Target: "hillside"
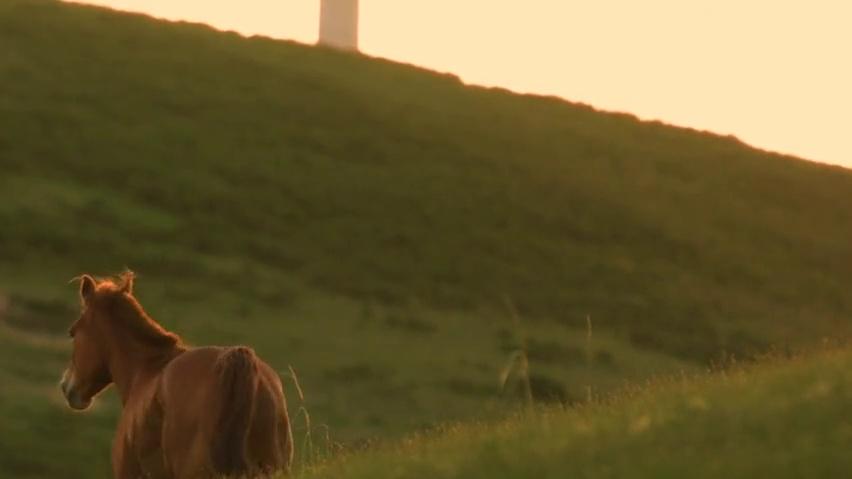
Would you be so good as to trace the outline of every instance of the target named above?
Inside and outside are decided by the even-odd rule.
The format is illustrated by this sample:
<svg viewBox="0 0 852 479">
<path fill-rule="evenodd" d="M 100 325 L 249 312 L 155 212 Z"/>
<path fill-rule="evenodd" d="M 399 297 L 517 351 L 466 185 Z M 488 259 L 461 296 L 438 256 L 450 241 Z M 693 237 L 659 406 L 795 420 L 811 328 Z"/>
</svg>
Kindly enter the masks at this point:
<svg viewBox="0 0 852 479">
<path fill-rule="evenodd" d="M 219 274 L 224 285 L 242 276 L 288 276 L 326 292 L 384 302 L 415 300 L 434 308 L 489 308 L 508 294 L 523 312 L 569 323 L 590 314 L 650 345 L 684 355 L 708 354 L 703 348 L 678 349 L 710 334 L 719 344 L 764 341 L 792 330 L 816 336 L 848 323 L 852 299 L 845 292 L 852 276 L 852 210 L 837 207 L 852 201 L 852 174 L 845 170 L 764 154 L 730 139 L 648 123 L 563 102 L 466 87 L 455 79 L 392 63 L 264 39 L 244 39 L 198 26 L 168 24 L 102 10 L 40 1 L 3 0 L 3 97 L 0 148 L 4 166 L 2 213 L 4 262 L 12 270 L 113 271 L 127 264 L 147 274 L 183 280 Z M 651 320 L 677 340 L 655 336 L 642 325 Z"/>
<path fill-rule="evenodd" d="M 848 446 L 852 441 L 852 422 L 847 411 L 852 398 L 852 355 L 848 351 L 824 354 L 791 362 L 763 365 L 752 370 L 736 370 L 714 376 L 663 382 L 608 404 L 569 411 L 552 411 L 490 425 L 458 426 L 431 437 L 418 438 L 384 449 L 340 458 L 299 477 L 352 479 L 361 478 L 483 478 L 494 479 L 523 478 L 605 477 L 656 478 L 666 477 L 727 478 L 771 477 L 775 478 L 844 477 L 852 467 Z"/>
<path fill-rule="evenodd" d="M 301 401 L 289 380 L 287 391 L 294 417 L 303 405 L 315 425 L 346 445 L 397 437 L 450 420 L 502 417 L 519 403 L 515 382 L 502 391 L 498 375 L 525 341 L 536 400 L 572 404 L 657 374 L 697 370 L 722 357 L 744 357 L 771 347 L 795 349 L 826 337 L 849 338 L 852 331 L 852 242 L 852 171 L 755 150 L 737 140 L 605 112 L 569 102 L 465 85 L 454 77 L 378 59 L 263 38 L 247 38 L 194 25 L 45 0 L 0 0 L 0 381 L 0 471 L 15 471 L 15 477 L 90 477 L 105 470 L 116 403 L 109 393 L 91 415 L 64 412 L 55 385 L 69 354 L 64 331 L 76 315 L 77 297 L 66 281 L 82 272 L 105 275 L 130 267 L 139 273 L 136 293 L 151 315 L 195 344 L 250 344 L 286 377 L 293 365 L 306 396 Z M 594 327 L 591 340 L 586 339 L 587 317 Z"/>
</svg>

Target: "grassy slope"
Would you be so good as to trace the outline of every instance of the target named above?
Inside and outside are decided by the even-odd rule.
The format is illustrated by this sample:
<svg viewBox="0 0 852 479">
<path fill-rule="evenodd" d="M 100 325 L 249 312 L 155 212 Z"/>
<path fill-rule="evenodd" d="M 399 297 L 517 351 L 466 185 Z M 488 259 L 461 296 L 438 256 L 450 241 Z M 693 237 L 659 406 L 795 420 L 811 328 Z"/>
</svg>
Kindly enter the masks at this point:
<svg viewBox="0 0 852 479">
<path fill-rule="evenodd" d="M 852 276 L 851 214 L 852 173 L 757 151 L 730 139 L 649 123 L 556 100 L 467 87 L 454 78 L 383 61 L 265 39 L 246 39 L 194 25 L 160 23 L 147 18 L 46 1 L 0 0 L 0 304 L 11 298 L 12 307 L 0 319 L 14 325 L 0 330 L 1 392 L 0 471 L 14 470 L 18 478 L 52 476 L 55 466 L 9 452 L 38 443 L 44 456 L 68 454 L 64 437 L 52 429 L 83 435 L 65 464 L 68 477 L 88 477 L 107 447 L 116 405 L 107 401 L 96 417 L 57 412 L 55 384 L 68 348 L 58 339 L 74 316 L 74 293 L 63 281 L 84 271 L 107 273 L 129 266 L 141 272 L 138 294 L 153 316 L 197 343 L 250 343 L 284 373 L 290 363 L 298 369 L 314 424 L 327 424 L 337 440 L 396 436 L 441 420 L 500 415 L 513 400 L 498 391 L 495 377 L 518 342 L 502 302 L 509 296 L 523 315 L 537 392 L 570 401 L 584 396 L 587 384 L 599 392 L 658 372 L 693 368 L 724 350 L 743 353 L 772 344 L 805 342 L 830 334 L 849 335 L 852 297 L 844 294 Z M 581 330 L 587 313 L 594 319 L 595 333 L 589 357 Z M 293 410 L 301 404 L 289 390 Z"/>
<path fill-rule="evenodd" d="M 289 275 L 324 291 L 383 301 L 418 301 L 433 307 L 490 306 L 509 294 L 523 312 L 569 322 L 590 314 L 650 345 L 681 355 L 705 357 L 728 343 L 735 348 L 797 333 L 812 337 L 834 330 L 852 309 L 846 287 L 852 278 L 852 210 L 836 206 L 852 202 L 852 175 L 848 171 L 761 153 L 732 140 L 599 112 L 560 101 L 465 87 L 455 79 L 391 63 L 262 39 L 243 39 L 196 26 L 168 24 L 96 9 L 34 1 L 4 0 L 0 155 L 4 169 L 0 218 L 7 226 L 0 237 L 6 267 L 110 271 L 126 264 L 157 277 L 218 278 L 218 284 L 248 295 L 274 294 L 255 282 Z"/>
<path fill-rule="evenodd" d="M 57 371 L 61 371 L 67 359 L 66 341 L 41 337 L 16 331 L 0 323 L 0 385 L 0 413 L 0 477 L 60 478 L 107 477 L 109 469 L 109 436 L 104 433 L 113 427 L 116 408 L 116 401 L 101 401 L 84 420 L 75 420 L 62 404 L 61 396 L 56 393 Z"/>
<path fill-rule="evenodd" d="M 848 449 L 852 439 L 852 417 L 848 414 L 852 398 L 852 354 L 847 351 L 822 354 L 815 357 L 693 379 L 656 384 L 629 399 L 621 399 L 612 404 L 561 412 L 552 412 L 485 426 L 461 426 L 427 439 L 415 439 L 392 448 L 352 455 L 301 476 L 311 478 L 536 478 L 593 477 L 670 478 L 685 477 L 708 478 L 731 477 L 843 477 L 852 467 L 852 457 Z"/>
</svg>

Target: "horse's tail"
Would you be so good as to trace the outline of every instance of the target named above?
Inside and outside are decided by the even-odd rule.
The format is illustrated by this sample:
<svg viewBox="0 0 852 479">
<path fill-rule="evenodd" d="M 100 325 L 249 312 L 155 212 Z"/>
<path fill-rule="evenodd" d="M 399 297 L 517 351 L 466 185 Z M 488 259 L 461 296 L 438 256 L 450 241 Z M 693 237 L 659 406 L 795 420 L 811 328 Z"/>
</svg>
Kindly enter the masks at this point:
<svg viewBox="0 0 852 479">
<path fill-rule="evenodd" d="M 249 466 L 246 455 L 248 435 L 254 413 L 255 399 L 258 381 L 257 357 L 252 349 L 240 346 L 228 349 L 216 362 L 216 370 L 218 377 L 220 400 L 220 407 L 211 453 L 212 464 L 216 472 L 228 476 L 245 474 L 249 473 Z"/>
</svg>

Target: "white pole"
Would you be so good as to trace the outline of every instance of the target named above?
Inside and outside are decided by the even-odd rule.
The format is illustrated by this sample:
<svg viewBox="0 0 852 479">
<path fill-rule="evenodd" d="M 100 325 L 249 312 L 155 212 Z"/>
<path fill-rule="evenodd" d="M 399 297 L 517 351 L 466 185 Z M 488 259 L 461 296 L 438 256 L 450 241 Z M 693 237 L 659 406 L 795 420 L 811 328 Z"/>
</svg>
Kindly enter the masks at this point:
<svg viewBox="0 0 852 479">
<path fill-rule="evenodd" d="M 319 44 L 346 50 L 358 50 L 358 24 L 359 0 L 321 0 L 320 17 L 320 25 Z"/>
</svg>

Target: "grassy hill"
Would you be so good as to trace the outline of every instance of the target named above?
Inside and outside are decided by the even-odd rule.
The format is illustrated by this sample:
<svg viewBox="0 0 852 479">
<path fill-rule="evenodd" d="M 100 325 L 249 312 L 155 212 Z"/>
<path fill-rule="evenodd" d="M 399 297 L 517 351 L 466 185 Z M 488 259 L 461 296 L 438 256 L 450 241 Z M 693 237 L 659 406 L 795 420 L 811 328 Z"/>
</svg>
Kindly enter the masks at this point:
<svg viewBox="0 0 852 479">
<path fill-rule="evenodd" d="M 737 140 L 635 119 L 559 100 L 466 86 L 453 77 L 381 60 L 262 38 L 245 38 L 196 25 L 168 23 L 102 9 L 40 0 L 0 0 L 0 381 L 0 471 L 14 471 L 17 477 L 87 477 L 104 471 L 116 406 L 109 394 L 90 416 L 64 412 L 54 388 L 69 352 L 62 335 L 75 315 L 76 296 L 66 280 L 84 271 L 104 275 L 129 266 L 140 273 L 137 294 L 152 316 L 194 343 L 250 343 L 285 376 L 292 364 L 306 394 L 303 402 L 288 385 L 291 408 L 310 410 L 313 427 L 327 427 L 335 440 L 347 443 L 394 437 L 447 420 L 499 417 L 519 402 L 514 381 L 501 391 L 498 374 L 525 337 L 536 399 L 572 403 L 660 373 L 695 370 L 727 354 L 745 356 L 772 346 L 795 347 L 829 336 L 850 337 L 852 261 L 852 172 L 755 150 Z M 586 317 L 593 323 L 592 340 L 586 340 Z"/>
<path fill-rule="evenodd" d="M 733 370 L 713 376 L 662 382 L 606 404 L 576 410 L 554 411 L 526 416 L 496 424 L 454 427 L 432 437 L 416 438 L 391 447 L 338 459 L 300 477 L 352 479 L 365 478 L 522 478 L 607 477 L 656 478 L 843 477 L 852 467 L 848 446 L 852 441 L 852 422 L 847 409 L 852 399 L 852 355 L 848 351 L 829 353 L 795 361 L 761 365 L 750 370 Z"/>
</svg>

